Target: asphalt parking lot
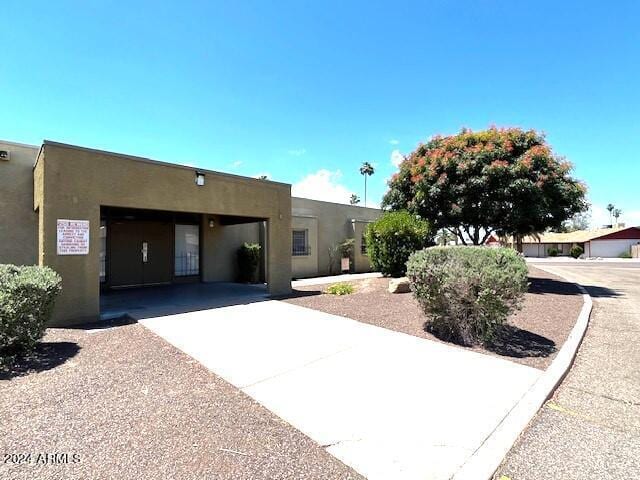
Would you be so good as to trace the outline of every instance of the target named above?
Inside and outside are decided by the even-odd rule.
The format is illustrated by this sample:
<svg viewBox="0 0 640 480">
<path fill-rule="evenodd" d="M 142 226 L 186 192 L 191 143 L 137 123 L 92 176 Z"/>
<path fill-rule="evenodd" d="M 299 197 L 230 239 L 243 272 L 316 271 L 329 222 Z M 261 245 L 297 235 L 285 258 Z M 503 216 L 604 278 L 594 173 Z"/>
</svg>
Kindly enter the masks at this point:
<svg viewBox="0 0 640 480">
<path fill-rule="evenodd" d="M 544 264 L 544 268 L 582 284 L 594 299 L 594 308 L 587 333 L 570 372 L 553 396 L 541 410 L 511 450 L 495 476 L 496 480 L 505 477 L 512 480 L 603 479 L 625 479 L 640 478 L 640 347 L 640 262 L 605 262 L 552 262 Z"/>
</svg>

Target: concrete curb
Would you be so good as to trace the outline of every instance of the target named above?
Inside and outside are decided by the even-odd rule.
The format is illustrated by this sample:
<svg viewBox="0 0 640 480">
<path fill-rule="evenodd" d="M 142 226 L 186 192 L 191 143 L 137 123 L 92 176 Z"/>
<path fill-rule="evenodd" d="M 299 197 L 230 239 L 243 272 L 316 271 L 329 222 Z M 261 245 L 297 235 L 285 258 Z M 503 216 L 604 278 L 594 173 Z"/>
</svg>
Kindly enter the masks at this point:
<svg viewBox="0 0 640 480">
<path fill-rule="evenodd" d="M 592 308 L 592 299 L 586 290 L 580 285 L 575 283 L 583 295 L 583 305 L 575 325 L 552 363 L 526 393 L 482 444 L 451 478 L 451 480 L 490 480 L 520 435 L 537 413 L 544 403 L 552 394 L 568 372 L 570 368 L 587 329 Z M 535 267 L 558 276 L 558 273 L 537 265 Z"/>
</svg>

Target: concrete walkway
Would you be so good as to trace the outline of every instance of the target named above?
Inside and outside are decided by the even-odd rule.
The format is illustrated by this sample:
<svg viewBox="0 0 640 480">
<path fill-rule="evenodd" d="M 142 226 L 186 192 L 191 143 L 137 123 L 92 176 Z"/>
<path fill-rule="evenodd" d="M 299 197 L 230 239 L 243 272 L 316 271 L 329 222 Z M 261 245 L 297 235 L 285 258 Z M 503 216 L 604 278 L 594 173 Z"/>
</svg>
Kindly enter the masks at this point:
<svg viewBox="0 0 640 480">
<path fill-rule="evenodd" d="M 513 480 L 531 480 L 640 479 L 640 270 L 636 264 L 601 264 L 584 262 L 573 265 L 544 265 L 545 269 L 582 284 L 593 298 L 595 307 L 590 320 L 590 325 L 571 371 L 549 402 L 543 407 L 508 455 L 495 477 L 499 480 L 503 475 Z"/>
<path fill-rule="evenodd" d="M 382 274 L 378 272 L 367 272 L 369 273 L 346 274 L 320 277 L 315 277 L 296 280 L 292 281 L 292 287 L 319 285 L 331 284 L 340 282 L 344 282 L 367 279 L 368 278 L 378 278 L 382 277 Z"/>
<path fill-rule="evenodd" d="M 538 370 L 487 355 L 480 354 L 274 300 L 140 320 L 144 325 L 249 395 L 327 449 L 330 453 L 370 479 L 448 479 L 473 453 L 541 374 Z"/>
</svg>

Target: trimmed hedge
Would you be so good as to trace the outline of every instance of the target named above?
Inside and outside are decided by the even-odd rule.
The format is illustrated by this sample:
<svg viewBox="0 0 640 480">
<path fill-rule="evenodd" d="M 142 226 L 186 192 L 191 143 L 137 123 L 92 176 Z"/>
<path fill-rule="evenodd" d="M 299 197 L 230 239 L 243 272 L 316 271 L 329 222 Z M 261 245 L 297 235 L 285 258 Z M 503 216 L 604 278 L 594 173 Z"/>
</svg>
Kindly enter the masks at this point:
<svg viewBox="0 0 640 480">
<path fill-rule="evenodd" d="M 584 250 L 581 246 L 577 245 L 575 245 L 571 247 L 570 252 L 571 257 L 575 259 L 579 258 L 584 252 Z"/>
<path fill-rule="evenodd" d="M 238 272 L 239 281 L 254 283 L 257 281 L 257 270 L 260 262 L 261 246 L 256 243 L 245 243 L 237 250 Z"/>
<path fill-rule="evenodd" d="M 511 312 L 520 307 L 528 285 L 527 278 L 528 270 L 524 260 L 514 249 L 462 246 L 428 248 L 411 255 L 407 265 L 407 274 L 415 296 L 428 318 L 426 326 L 438 337 L 466 345 L 481 343 L 490 343 L 499 327 L 504 323 Z"/>
<path fill-rule="evenodd" d="M 30 266 L 19 266 L 4 264 L 0 264 L 0 359 L 4 362 L 16 355 L 32 351 L 43 335 L 57 297 L 61 291 L 61 279 L 59 275 L 48 267 Z"/>
<path fill-rule="evenodd" d="M 378 220 L 368 225 L 365 234 L 365 238 L 367 249 L 367 254 L 374 270 L 379 271 L 385 276 L 402 277 L 406 271 L 406 263 L 412 253 L 433 244 L 429 224 L 406 211 L 385 212 Z"/>
</svg>

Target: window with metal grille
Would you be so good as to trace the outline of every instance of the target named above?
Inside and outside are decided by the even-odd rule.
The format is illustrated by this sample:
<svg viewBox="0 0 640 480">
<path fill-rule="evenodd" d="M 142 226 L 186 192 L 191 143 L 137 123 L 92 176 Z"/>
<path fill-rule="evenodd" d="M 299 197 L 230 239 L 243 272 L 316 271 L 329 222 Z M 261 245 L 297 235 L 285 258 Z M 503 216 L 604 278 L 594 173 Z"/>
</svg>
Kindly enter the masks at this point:
<svg viewBox="0 0 640 480">
<path fill-rule="evenodd" d="M 362 255 L 367 255 L 367 250 L 366 239 L 364 235 L 362 235 L 361 240 L 361 246 L 360 250 Z"/>
<path fill-rule="evenodd" d="M 292 256 L 305 256 L 310 254 L 310 250 L 308 244 L 308 230 L 292 230 Z"/>
<path fill-rule="evenodd" d="M 175 276 L 190 276 L 199 274 L 199 225 L 187 225 L 175 224 L 175 245 L 174 272 Z"/>
</svg>

